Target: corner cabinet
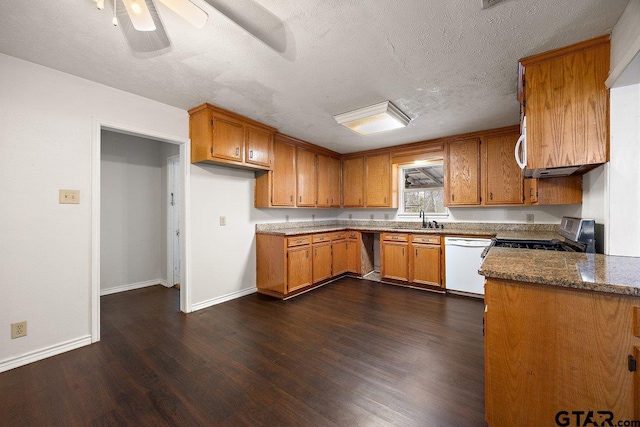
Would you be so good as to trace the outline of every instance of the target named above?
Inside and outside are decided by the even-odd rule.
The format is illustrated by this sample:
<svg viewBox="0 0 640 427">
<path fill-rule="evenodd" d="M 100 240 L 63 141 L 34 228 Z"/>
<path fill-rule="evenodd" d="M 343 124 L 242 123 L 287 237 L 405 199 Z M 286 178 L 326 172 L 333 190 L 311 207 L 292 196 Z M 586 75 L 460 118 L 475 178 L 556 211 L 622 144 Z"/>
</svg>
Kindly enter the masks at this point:
<svg viewBox="0 0 640 427">
<path fill-rule="evenodd" d="M 271 171 L 256 171 L 254 206 L 258 208 L 275 208 L 280 207 L 301 208 L 320 208 L 339 207 L 341 198 L 340 189 L 340 156 L 336 153 L 283 134 L 276 133 L 273 144 L 273 166 Z"/>
<path fill-rule="evenodd" d="M 609 35 L 603 36 L 520 60 L 519 67 L 519 96 L 522 114 L 526 119 L 526 131 L 527 169 L 551 168 L 573 166 L 585 166 L 582 171 L 586 171 L 609 160 L 609 92 L 605 84 L 609 72 L 610 50 Z"/>
<path fill-rule="evenodd" d="M 272 168 L 273 156 L 273 137 L 275 129 L 245 117 L 223 109 L 210 104 L 203 104 L 190 110 L 191 163 L 211 163 L 260 170 L 268 170 Z"/>
<path fill-rule="evenodd" d="M 361 235 L 356 231 L 339 231 L 341 232 L 317 233 L 304 235 L 288 236 L 260 233 L 256 233 L 256 284 L 259 293 L 279 298 L 287 298 L 328 282 L 345 274 L 354 274 L 359 276 L 361 269 L 359 259 L 360 255 Z"/>
</svg>

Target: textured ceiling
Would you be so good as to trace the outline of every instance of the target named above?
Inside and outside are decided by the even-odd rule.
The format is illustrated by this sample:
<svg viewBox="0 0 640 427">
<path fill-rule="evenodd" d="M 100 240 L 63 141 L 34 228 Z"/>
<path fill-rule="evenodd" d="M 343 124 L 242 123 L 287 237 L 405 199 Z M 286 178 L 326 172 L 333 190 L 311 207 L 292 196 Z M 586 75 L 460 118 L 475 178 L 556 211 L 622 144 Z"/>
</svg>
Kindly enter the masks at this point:
<svg viewBox="0 0 640 427">
<path fill-rule="evenodd" d="M 111 26 L 112 1 L 100 12 L 92 0 L 2 0 L 0 7 L 0 52 L 185 109 L 207 101 L 276 127 L 279 131 L 342 153 L 388 146 L 519 123 L 516 97 L 517 59 L 610 32 L 629 0 L 505 0 L 491 8 L 481 11 L 481 0 L 206 0 L 191 0 L 209 13 L 209 20 L 203 30 L 194 29 L 157 0 L 155 6 L 165 31 L 165 38 L 129 33 L 125 25 Z M 413 119 L 408 128 L 362 137 L 337 124 L 331 116 L 389 99 Z M 141 52 L 145 46 L 155 43 L 165 48 L 152 52 Z"/>
</svg>

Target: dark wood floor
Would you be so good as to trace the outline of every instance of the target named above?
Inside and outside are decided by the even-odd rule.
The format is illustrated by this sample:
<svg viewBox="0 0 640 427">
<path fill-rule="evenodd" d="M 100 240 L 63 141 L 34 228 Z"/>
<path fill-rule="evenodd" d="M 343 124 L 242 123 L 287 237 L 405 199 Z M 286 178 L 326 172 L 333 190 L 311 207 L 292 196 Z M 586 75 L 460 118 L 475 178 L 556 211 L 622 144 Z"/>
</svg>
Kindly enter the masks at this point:
<svg viewBox="0 0 640 427">
<path fill-rule="evenodd" d="M 186 426 L 484 426 L 482 300 L 442 295 L 361 280 L 344 279 L 284 302 L 254 294 L 187 315 L 178 312 L 179 291 L 158 286 L 101 297 L 102 338 L 99 343 L 0 374 L 0 425 L 5 426 L 165 426 L 169 425 Z"/>
</svg>

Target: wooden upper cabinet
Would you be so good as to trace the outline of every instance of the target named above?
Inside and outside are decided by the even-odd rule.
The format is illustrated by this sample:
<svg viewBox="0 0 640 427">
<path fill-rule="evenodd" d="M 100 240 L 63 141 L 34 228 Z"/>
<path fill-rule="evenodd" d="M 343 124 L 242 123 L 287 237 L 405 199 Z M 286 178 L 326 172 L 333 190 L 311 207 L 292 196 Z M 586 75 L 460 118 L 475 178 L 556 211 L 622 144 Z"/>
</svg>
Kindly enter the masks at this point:
<svg viewBox="0 0 640 427">
<path fill-rule="evenodd" d="M 343 207 L 364 207 L 364 157 L 362 156 L 356 157 L 343 159 L 342 168 Z"/>
<path fill-rule="evenodd" d="M 573 176 L 538 179 L 524 179 L 525 197 L 525 204 L 528 205 L 582 204 L 582 175 L 571 175 Z"/>
<path fill-rule="evenodd" d="M 449 206 L 460 205 L 478 205 L 481 203 L 480 192 L 480 140 L 476 138 L 472 139 L 450 142 L 446 145 L 445 154 L 445 205 Z"/>
<path fill-rule="evenodd" d="M 312 207 L 316 205 L 316 154 L 313 152 L 296 146 L 296 167 L 297 191 L 296 206 L 301 206 Z"/>
<path fill-rule="evenodd" d="M 245 117 L 223 109 L 210 104 L 204 104 L 189 110 L 190 118 L 191 158 L 193 163 L 206 162 L 253 169 L 270 170 L 272 165 L 272 146 L 275 129 Z"/>
<path fill-rule="evenodd" d="M 233 120 L 221 115 L 219 116 L 213 114 L 211 122 L 212 124 L 211 153 L 213 157 L 238 161 L 242 161 L 244 145 L 244 128 L 242 122 L 238 120 Z"/>
<path fill-rule="evenodd" d="M 340 206 L 340 159 L 319 154 L 317 156 L 317 207 L 331 207 Z"/>
<path fill-rule="evenodd" d="M 267 167 L 271 167 L 272 163 L 272 133 L 251 125 L 245 125 L 245 134 L 246 162 Z"/>
<path fill-rule="evenodd" d="M 484 139 L 482 145 L 484 149 L 484 163 L 486 167 L 483 168 L 485 179 L 485 205 L 523 204 L 523 174 L 516 162 L 514 156 L 515 145 L 519 137 L 518 133 L 499 136 L 491 136 Z"/>
<path fill-rule="evenodd" d="M 365 205 L 368 207 L 392 207 L 391 192 L 391 162 L 389 153 L 381 153 L 383 154 L 371 155 L 366 156 L 366 165 L 365 182 L 366 190 Z"/>
<path fill-rule="evenodd" d="M 275 139 L 274 144 L 274 155 L 273 170 L 271 178 L 271 205 L 278 206 L 290 207 L 295 206 L 296 188 L 295 146 Z"/>
<path fill-rule="evenodd" d="M 523 92 L 521 96 L 526 108 L 526 125 L 527 169 L 547 168 L 582 165 L 595 165 L 607 162 L 609 158 L 609 92 L 605 84 L 609 70 L 610 47 L 609 36 L 607 35 L 570 46 L 520 60 L 520 85 Z"/>
</svg>

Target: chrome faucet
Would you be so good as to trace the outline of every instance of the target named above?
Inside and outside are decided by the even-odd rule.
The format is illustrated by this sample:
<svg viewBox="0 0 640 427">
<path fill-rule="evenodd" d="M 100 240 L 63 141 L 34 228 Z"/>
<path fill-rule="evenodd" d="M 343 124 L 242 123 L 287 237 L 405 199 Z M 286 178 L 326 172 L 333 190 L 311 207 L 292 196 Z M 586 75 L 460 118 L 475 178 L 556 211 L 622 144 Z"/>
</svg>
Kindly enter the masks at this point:
<svg viewBox="0 0 640 427">
<path fill-rule="evenodd" d="M 422 225 L 421 223 L 422 228 L 427 228 L 426 218 L 424 210 L 421 209 L 420 212 L 420 217 L 422 220 Z"/>
</svg>

